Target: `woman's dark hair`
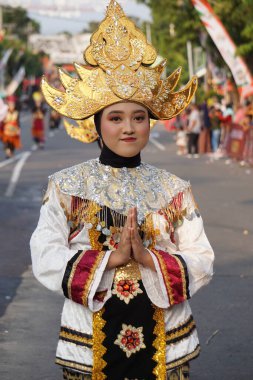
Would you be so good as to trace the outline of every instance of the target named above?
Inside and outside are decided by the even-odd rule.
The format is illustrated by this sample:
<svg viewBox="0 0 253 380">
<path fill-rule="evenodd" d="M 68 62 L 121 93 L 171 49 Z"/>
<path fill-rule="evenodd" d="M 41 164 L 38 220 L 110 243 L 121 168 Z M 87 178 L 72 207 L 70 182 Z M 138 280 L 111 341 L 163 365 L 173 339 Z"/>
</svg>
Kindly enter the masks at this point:
<svg viewBox="0 0 253 380">
<path fill-rule="evenodd" d="M 94 115 L 94 122 L 96 129 L 97 132 L 100 137 L 101 137 L 101 120 L 103 112 L 103 110 Z"/>
</svg>

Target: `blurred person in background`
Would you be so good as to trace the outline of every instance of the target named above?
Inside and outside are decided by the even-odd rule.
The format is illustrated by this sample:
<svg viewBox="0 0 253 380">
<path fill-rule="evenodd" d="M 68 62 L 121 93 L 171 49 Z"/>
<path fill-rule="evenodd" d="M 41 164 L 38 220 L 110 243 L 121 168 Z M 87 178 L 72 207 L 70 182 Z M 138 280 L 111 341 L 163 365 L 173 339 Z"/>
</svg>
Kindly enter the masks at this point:
<svg viewBox="0 0 253 380">
<path fill-rule="evenodd" d="M 199 140 L 198 144 L 199 148 L 199 154 L 203 154 L 211 152 L 211 130 L 210 132 L 211 127 L 211 123 L 209 115 L 209 111 L 208 107 L 207 102 L 204 102 L 201 107 L 200 109 L 201 119 L 201 131 L 199 136 Z"/>
<path fill-rule="evenodd" d="M 44 121 L 46 110 L 46 109 L 43 103 L 43 98 L 41 93 L 37 91 L 33 93 L 33 97 L 34 105 L 32 109 L 32 137 L 34 141 L 34 145 L 32 146 L 32 150 L 37 150 L 38 148 L 43 149 L 45 144 L 45 130 Z"/>
<path fill-rule="evenodd" d="M 5 154 L 7 159 L 13 157 L 15 150 L 21 148 L 21 135 L 19 119 L 19 112 L 16 106 L 17 98 L 13 95 L 6 98 L 8 109 L 7 113 L 3 121 L 2 138 L 2 142 L 3 140 Z"/>
<path fill-rule="evenodd" d="M 185 155 L 187 152 L 187 135 L 185 130 L 183 126 L 184 125 L 180 125 L 177 131 L 176 139 L 177 153 L 179 155 Z"/>
<path fill-rule="evenodd" d="M 6 105 L 0 97 L 0 139 L 2 142 L 3 132 L 3 121 L 6 116 L 7 112 L 8 112 L 8 108 L 7 103 Z"/>
<path fill-rule="evenodd" d="M 199 109 L 197 105 L 193 104 L 191 107 L 191 111 L 189 115 L 188 122 L 187 133 L 188 131 L 188 156 L 189 158 L 193 157 L 197 158 L 199 157 L 198 144 L 199 136 L 201 129 L 201 117 Z"/>
<path fill-rule="evenodd" d="M 241 162 L 242 167 L 243 166 L 247 164 L 253 165 L 253 116 L 249 110 L 248 113 L 243 119 L 241 124 L 243 127 L 244 132 L 245 136 L 245 143 L 243 153 L 243 158 Z"/>
<path fill-rule="evenodd" d="M 216 107 L 211 107 L 209 114 L 211 123 L 211 138 L 212 152 L 215 153 L 216 153 L 218 149 L 220 144 L 221 130 L 221 122 L 222 114 L 221 110 L 214 108 Z"/>
<path fill-rule="evenodd" d="M 49 124 L 49 136 L 54 136 L 54 132 L 59 128 L 61 121 L 61 116 L 57 111 L 53 110 L 52 109 L 50 113 Z"/>
</svg>

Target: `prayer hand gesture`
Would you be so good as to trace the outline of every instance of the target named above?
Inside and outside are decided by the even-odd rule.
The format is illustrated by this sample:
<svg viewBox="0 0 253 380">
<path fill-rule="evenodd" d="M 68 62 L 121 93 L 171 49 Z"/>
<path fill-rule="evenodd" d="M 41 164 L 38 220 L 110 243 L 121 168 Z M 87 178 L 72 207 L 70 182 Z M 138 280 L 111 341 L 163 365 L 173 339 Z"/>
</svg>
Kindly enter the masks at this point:
<svg viewBox="0 0 253 380">
<path fill-rule="evenodd" d="M 126 265 L 132 257 L 136 260 L 135 261 L 144 266 L 148 267 L 154 271 L 156 271 L 152 258 L 150 254 L 147 249 L 145 249 L 138 231 L 137 216 L 137 208 L 135 207 L 129 210 L 127 217 L 127 219 L 122 231 L 120 241 L 116 250 L 112 252 L 109 260 L 107 265 L 107 269 L 111 269 L 120 266 Z"/>
<path fill-rule="evenodd" d="M 132 248 L 131 241 L 131 217 L 132 209 L 130 209 L 127 216 L 126 222 L 122 230 L 121 234 L 120 241 L 116 250 L 112 252 L 107 266 L 107 269 L 111 269 L 116 267 L 119 266 L 126 265 L 129 261 L 131 257 L 131 252 Z"/>
<path fill-rule="evenodd" d="M 131 230 L 130 228 L 131 235 L 130 233 L 131 239 L 132 255 L 135 260 L 140 264 L 144 264 L 147 254 L 149 254 L 148 252 L 143 245 L 143 243 L 139 234 L 137 220 L 137 208 L 135 207 L 131 209 L 130 208 L 130 212 Z"/>
</svg>

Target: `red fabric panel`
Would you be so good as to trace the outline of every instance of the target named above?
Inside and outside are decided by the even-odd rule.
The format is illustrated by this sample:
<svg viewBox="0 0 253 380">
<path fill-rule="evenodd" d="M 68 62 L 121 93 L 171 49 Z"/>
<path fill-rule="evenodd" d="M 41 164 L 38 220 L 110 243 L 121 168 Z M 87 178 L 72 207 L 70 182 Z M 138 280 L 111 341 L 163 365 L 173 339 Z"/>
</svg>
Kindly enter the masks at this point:
<svg viewBox="0 0 253 380">
<path fill-rule="evenodd" d="M 154 253 L 158 259 L 159 263 L 163 276 L 167 291 L 170 303 L 171 306 L 183 302 L 187 299 L 186 291 L 185 286 L 186 288 L 186 281 L 185 276 L 184 269 L 179 259 L 168 253 L 160 250 L 154 252 Z"/>
<path fill-rule="evenodd" d="M 94 250 L 89 250 L 82 253 L 74 264 L 73 267 L 73 271 L 70 276 L 71 285 L 71 296 L 72 300 L 80 304 L 87 305 L 88 294 L 90 286 L 92 280 L 96 269 L 101 260 L 102 252 Z M 72 282 L 71 280 L 72 276 Z"/>
</svg>

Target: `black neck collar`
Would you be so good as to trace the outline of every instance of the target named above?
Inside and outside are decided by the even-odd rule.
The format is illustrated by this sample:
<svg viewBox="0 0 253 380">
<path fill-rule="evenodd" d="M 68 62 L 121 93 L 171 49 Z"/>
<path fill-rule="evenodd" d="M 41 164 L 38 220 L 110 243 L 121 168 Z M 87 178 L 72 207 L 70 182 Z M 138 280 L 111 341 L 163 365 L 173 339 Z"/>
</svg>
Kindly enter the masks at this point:
<svg viewBox="0 0 253 380">
<path fill-rule="evenodd" d="M 104 165 L 108 165 L 115 168 L 123 168 L 121 167 L 134 168 L 140 166 L 141 162 L 141 158 L 140 153 L 133 157 L 123 157 L 117 154 L 112 151 L 103 143 L 103 147 L 99 158 L 100 162 Z"/>
</svg>

